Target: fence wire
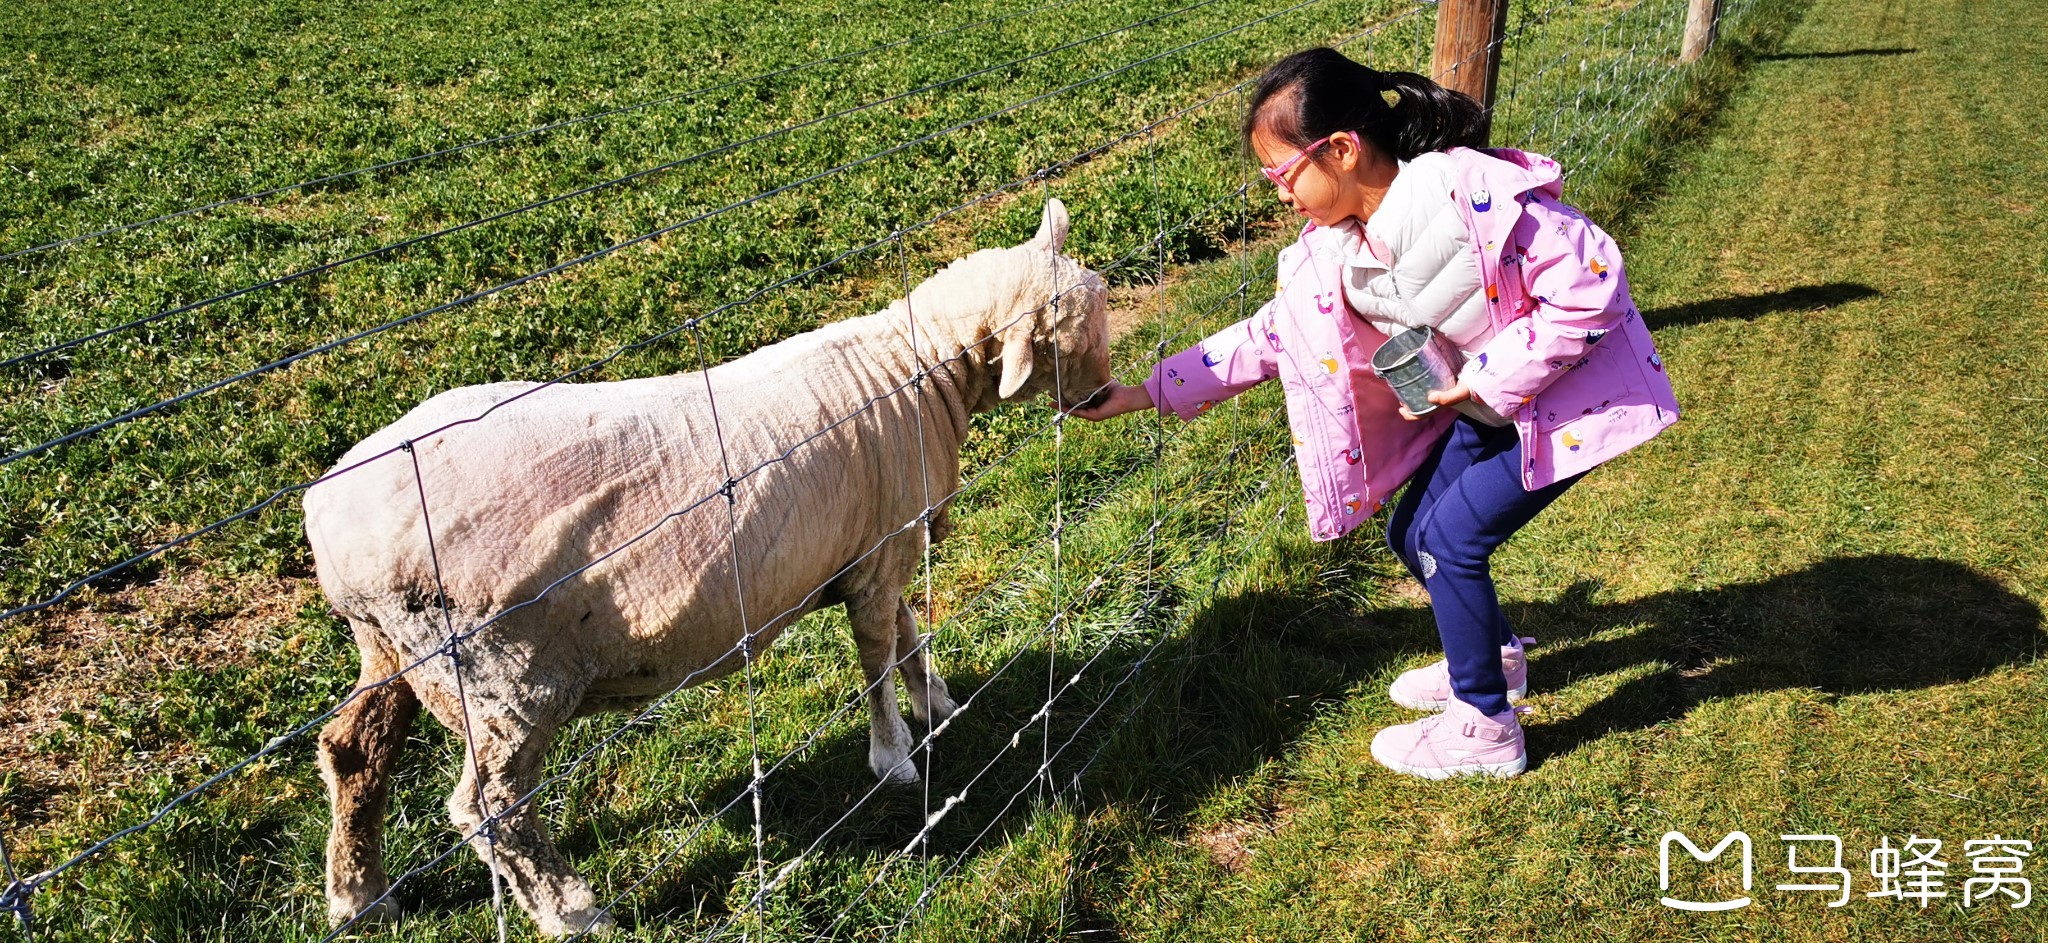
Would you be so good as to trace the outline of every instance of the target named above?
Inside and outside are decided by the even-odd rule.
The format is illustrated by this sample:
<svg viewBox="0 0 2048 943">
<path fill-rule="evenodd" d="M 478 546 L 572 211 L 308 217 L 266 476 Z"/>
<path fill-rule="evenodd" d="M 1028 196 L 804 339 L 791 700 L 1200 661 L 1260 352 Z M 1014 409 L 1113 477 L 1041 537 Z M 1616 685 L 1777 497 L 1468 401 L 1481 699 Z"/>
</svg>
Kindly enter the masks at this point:
<svg viewBox="0 0 2048 943">
<path fill-rule="evenodd" d="M 841 119 L 877 109 L 1107 39 L 1214 4 L 1222 0 L 1201 0 L 1195 3 L 999 63 L 710 148 L 557 195 L 549 196 L 455 225 L 413 236 L 167 309 L 100 330 L 0 360 L 0 368 L 31 362 L 78 346 L 220 303 L 291 283 L 513 217 L 641 181 L 681 168 Z M 747 198 L 725 210 L 745 207 L 782 191 L 776 191 Z M 41 451 L 42 446 L 5 457 L 9 461 Z M 713 213 L 688 221 L 692 225 L 719 214 Z"/>
<path fill-rule="evenodd" d="M 317 346 L 149 404 L 138 406 L 112 417 L 0 456 L 0 466 L 28 458 L 156 413 L 213 392 L 446 311 L 461 307 L 662 237 L 872 163 L 1131 70 L 1173 56 L 1328 0 L 1301 0 L 1274 13 L 1061 86 L 1053 90 L 758 193 L 593 252 Z M 1148 23 L 1190 9 L 1217 3 L 1221 0 L 1202 0 L 1194 5 L 1151 18 Z M 567 196 L 519 208 L 488 219 L 502 218 Z M 1065 44 L 1040 55 L 1080 45 L 1097 37 Z M 679 162 L 640 172 L 627 180 L 674 166 Z M 1015 64 L 1008 63 L 973 74 L 986 74 Z M 714 150 L 722 153 L 739 145 L 735 144 Z M 883 101 L 898 101 L 901 95 Z"/>
<path fill-rule="evenodd" d="M 920 34 L 831 56 L 816 58 L 769 71 L 473 141 L 208 202 L 141 219 L 0 253 L 2 262 L 219 209 L 337 183 L 360 176 L 375 174 L 602 120 L 669 105 L 717 92 L 805 72 L 823 66 L 866 58 L 876 54 L 1072 6 L 1082 0 L 1055 0 L 1031 8 L 987 17 L 944 30 Z M 1 362 L 0 366 L 43 355 L 135 325 L 132 323 Z"/>
<path fill-rule="evenodd" d="M 319 938 L 340 939 L 402 889 L 445 870 L 463 846 L 476 847 L 486 867 L 495 935 L 508 938 L 507 872 L 499 830 L 537 821 L 545 793 L 563 794 L 630 735 L 660 725 L 685 692 L 736 657 L 749 772 L 723 804 L 704 812 L 689 795 L 694 821 L 639 869 L 617 872 L 585 922 L 631 914 L 646 891 L 726 827 L 728 815 L 746 804 L 746 861 L 733 887 L 745 902 L 693 932 L 696 938 L 894 938 L 910 927 L 1023 803 L 1057 804 L 1078 796 L 1083 780 L 1151 701 L 1142 678 L 1186 622 L 1291 515 L 1269 495 L 1293 473 L 1292 457 L 1273 459 L 1282 411 L 1238 403 L 1210 418 L 1228 431 L 1191 444 L 1189 427 L 1152 421 L 1141 458 L 1120 470 L 1070 465 L 1095 453 L 1070 446 L 1065 416 L 1054 410 L 942 495 L 933 495 L 924 432 L 931 379 L 1000 339 L 1000 326 L 941 361 L 926 362 L 912 297 L 911 236 L 1004 196 L 1057 197 L 1060 174 L 1116 151 L 1144 164 L 1153 209 L 1150 238 L 1096 271 L 1108 275 L 1148 263 L 1156 280 L 1151 344 L 1126 343 L 1115 372 L 1142 370 L 1233 306 L 1241 319 L 1254 302 L 1253 168 L 1240 147 L 1214 172 L 1234 184 L 1184 218 L 1167 219 L 1159 138 L 1202 111 L 1244 104 L 1249 77 L 1087 149 L 651 335 L 464 418 L 421 432 L 397 446 L 311 481 L 281 487 L 264 500 L 73 581 L 53 596 L 0 613 L 0 624 L 60 605 L 85 586 L 259 515 L 285 497 L 403 454 L 410 465 L 445 640 L 380 679 L 364 679 L 344 700 L 162 803 L 155 812 L 30 875 L 19 873 L 0 830 L 0 907 L 30 940 L 50 925 L 103 923 L 57 894 L 37 912 L 30 905 L 61 876 L 79 890 L 125 840 L 163 826 L 175 812 L 286 749 L 362 698 L 445 663 L 460 703 L 462 760 L 474 788 L 478 822 L 391 880 L 381 896 Z M 437 491 L 420 464 L 418 447 L 639 349 L 687 334 L 693 343 L 724 479 L 549 583 L 533 596 L 464 628 L 453 619 L 431 512 Z M 502 803 L 488 795 L 466 679 L 493 626 L 695 513 L 721 505 L 740 622 L 738 641 Z M 783 450 L 746 466 L 731 455 L 704 328 L 798 282 L 827 275 L 882 250 L 894 250 L 915 370 Z M 808 913 L 795 879 L 889 787 L 876 782 L 794 852 L 772 847 L 768 786 L 878 696 L 894 705 L 896 676 L 905 665 L 925 672 L 923 716 L 933 717 L 931 655 L 985 610 L 991 613 L 1020 590 L 1046 612 L 1000 643 L 1011 649 L 943 719 L 935 718 L 906 752 L 921 774 L 920 823 L 832 913 Z M 1676 58 L 1687 5 L 1681 0 L 1651 0 L 1596 8 L 1551 0 L 1511 5 L 1494 113 L 1496 140 L 1554 154 L 1581 177 L 1596 177 L 1622 158 L 1686 77 Z M 921 507 L 785 610 L 772 614 L 749 606 L 740 510 L 743 490 L 761 474 L 907 395 L 917 431 Z M 912 635 L 897 634 L 890 665 L 797 736 L 765 737 L 760 637 L 816 606 L 835 581 L 904 538 L 921 540 L 912 585 L 924 611 L 901 604 Z M 148 415 L 224 386 L 540 278 L 1007 114 L 1092 82 L 1195 49 L 1323 0 L 1308 0 L 578 258 L 330 342 L 10 454 L 1 465 Z M 1048 502 L 1042 532 L 988 573 L 946 576 L 933 552 L 935 519 L 1004 475 L 1042 475 Z M 214 209 L 511 140 L 1069 5 L 1067 0 L 671 96 L 234 198 L 17 250 L 0 261 Z M 1208 220 L 1237 221 L 1234 282 L 1208 300 L 1173 303 L 1167 277 L 1172 239 Z M 1332 43 L 1382 68 L 1423 71 L 1432 5 L 1418 2 Z M 1010 674 L 1042 656 L 1046 689 L 1031 713 L 1009 727 L 987 700 L 1037 684 Z M 1118 539 L 1109 508 L 1134 489 L 1150 518 L 1115 554 L 1092 550 L 1093 542 Z M 975 756 L 937 749 L 956 721 L 1010 734 L 993 751 Z M 979 829 L 939 855 L 933 837 L 957 816 L 986 812 Z M 1170 489 L 1171 460 L 1196 447 L 1221 451 L 1196 460 L 1191 482 Z M 31 359 L 142 323 L 132 322 L 11 359 Z M 1055 316 L 1077 286 L 1060 286 L 1044 303 Z M 1020 845 L 1007 842 L 988 867 L 998 874 Z M 1050 368 L 1058 391 L 1069 368 L 1056 349 Z M 891 885 L 893 871 L 916 868 L 915 886 Z M 1060 766 L 1080 744 L 1092 746 L 1084 762 Z M 1723 10 L 1732 20 L 1755 4 L 1737 0 Z M 1182 517 L 1202 521 L 1195 535 L 1178 534 Z M 1208 574 L 1196 588 L 1180 582 L 1193 573 Z M 886 891 L 903 906 L 876 904 Z"/>
<path fill-rule="evenodd" d="M 138 409 L 1 458 L 0 464 L 37 454 L 97 432 L 138 419 L 233 384 L 366 339 L 404 325 L 559 273 L 572 267 L 674 232 L 695 222 L 757 202 L 891 153 L 964 129 L 1147 62 L 1159 60 L 1281 15 L 1276 13 L 1069 85 L 844 165 L 762 193 L 546 269 L 398 318 Z M 703 323 L 752 304 L 774 292 L 834 270 L 853 259 L 889 244 L 889 236 L 843 252 L 819 265 L 774 282 L 746 296 L 620 348 L 609 355 L 543 382 L 543 388 L 593 372 L 629 353 L 699 329 Z M 1210 96 L 1133 131 L 1114 136 L 1103 143 L 962 202 L 910 227 L 910 231 L 928 229 L 955 215 L 1092 160 L 1163 125 L 1176 122 L 1241 90 L 1248 82 Z M 49 608 L 81 589 L 270 507 L 277 500 L 352 469 L 339 469 L 321 478 L 280 489 L 264 500 L 207 525 L 80 578 L 47 599 L 0 612 L 0 621 Z M 1122 268 L 1151 246 L 1140 246 L 1102 270 L 1106 273 Z M 536 388 L 504 401 L 467 422 L 475 422 L 513 402 L 540 391 Z M 1280 12 L 1290 12 L 1324 0 L 1307 0 Z M 429 434 L 444 432 L 458 423 L 432 430 Z"/>
</svg>

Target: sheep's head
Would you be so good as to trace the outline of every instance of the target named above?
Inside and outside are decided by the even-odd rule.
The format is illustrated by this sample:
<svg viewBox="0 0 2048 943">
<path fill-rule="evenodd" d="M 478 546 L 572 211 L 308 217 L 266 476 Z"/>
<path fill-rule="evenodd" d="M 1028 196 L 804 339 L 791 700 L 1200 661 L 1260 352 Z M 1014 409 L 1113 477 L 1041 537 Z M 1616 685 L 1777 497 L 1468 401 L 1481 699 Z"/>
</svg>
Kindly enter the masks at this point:
<svg viewBox="0 0 2048 943">
<path fill-rule="evenodd" d="M 1007 401 L 1051 391 L 1063 409 L 1095 400 L 1111 379 L 1105 284 L 1101 276 L 1061 252 L 1069 230 L 1069 218 L 1062 201 L 1048 199 L 1037 234 L 1030 240 L 1006 251 L 1006 264 L 1018 274 L 1022 288 L 1013 295 L 1020 310 L 998 314 L 995 325 L 1000 344 L 1001 373 L 996 392 L 997 398 Z"/>
<path fill-rule="evenodd" d="M 1067 211 L 1058 199 L 1047 200 L 1038 234 L 1020 245 L 977 251 L 951 264 L 912 291 L 907 305 L 933 342 L 958 352 L 962 360 L 998 373 L 974 409 L 1051 392 L 1064 407 L 1077 406 L 1097 396 L 1110 379 L 1106 287 L 1102 277 L 1061 252 L 1069 227 Z"/>
</svg>

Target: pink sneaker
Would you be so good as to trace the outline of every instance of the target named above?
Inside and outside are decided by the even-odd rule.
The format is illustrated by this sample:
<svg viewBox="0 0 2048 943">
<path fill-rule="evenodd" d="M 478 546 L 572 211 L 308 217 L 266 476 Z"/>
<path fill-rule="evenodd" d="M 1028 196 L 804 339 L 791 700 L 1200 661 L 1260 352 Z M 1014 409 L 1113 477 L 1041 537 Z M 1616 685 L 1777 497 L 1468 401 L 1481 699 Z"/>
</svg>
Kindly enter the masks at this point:
<svg viewBox="0 0 2048 943">
<path fill-rule="evenodd" d="M 1395 772 L 1437 780 L 1463 775 L 1473 775 L 1509 778 L 1525 771 L 1527 758 L 1523 732 L 1517 714 L 1526 708 L 1515 708 L 1490 716 L 1454 697 L 1444 712 L 1379 731 L 1370 748 L 1375 760 Z"/>
<path fill-rule="evenodd" d="M 1454 696 L 1448 672 L 1447 661 L 1440 659 L 1430 665 L 1404 672 L 1390 685 L 1389 696 L 1398 705 L 1416 710 L 1441 711 Z M 1527 664 L 1524 648 L 1537 643 L 1533 637 L 1517 637 L 1516 644 L 1501 647 L 1503 669 L 1509 686 L 1508 698 L 1521 699 L 1527 695 Z"/>
</svg>

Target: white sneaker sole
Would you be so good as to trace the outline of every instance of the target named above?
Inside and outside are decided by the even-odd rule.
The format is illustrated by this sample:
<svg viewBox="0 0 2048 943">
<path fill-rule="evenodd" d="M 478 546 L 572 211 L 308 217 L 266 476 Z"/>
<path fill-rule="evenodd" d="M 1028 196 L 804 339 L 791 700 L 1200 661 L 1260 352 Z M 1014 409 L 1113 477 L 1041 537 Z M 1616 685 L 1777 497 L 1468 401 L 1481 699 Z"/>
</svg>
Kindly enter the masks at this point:
<svg viewBox="0 0 2048 943">
<path fill-rule="evenodd" d="M 1441 780 L 1464 776 L 1476 776 L 1496 778 L 1512 778 L 1526 771 L 1527 761 L 1526 754 L 1511 761 L 1489 764 L 1470 764 L 1444 768 L 1418 767 L 1385 758 L 1375 753 L 1373 758 L 1382 765 L 1395 772 L 1431 780 Z"/>
<path fill-rule="evenodd" d="M 1391 684 L 1387 692 L 1390 700 L 1402 707 L 1415 710 L 1431 712 L 1441 712 L 1448 707 L 1448 700 L 1427 700 L 1405 697 L 1397 692 Z M 1523 684 L 1511 689 L 1507 696 L 1512 701 L 1524 700 L 1527 695 L 1527 685 L 1525 681 Z"/>
</svg>

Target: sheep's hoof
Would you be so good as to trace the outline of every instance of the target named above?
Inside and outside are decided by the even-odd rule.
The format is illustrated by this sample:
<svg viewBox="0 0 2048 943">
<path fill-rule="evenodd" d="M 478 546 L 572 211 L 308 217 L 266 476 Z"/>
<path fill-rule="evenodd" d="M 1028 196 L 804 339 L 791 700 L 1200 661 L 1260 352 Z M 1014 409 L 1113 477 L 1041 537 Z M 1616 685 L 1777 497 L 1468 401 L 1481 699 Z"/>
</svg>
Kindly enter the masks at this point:
<svg viewBox="0 0 2048 943">
<path fill-rule="evenodd" d="M 608 935 L 617 928 L 617 923 L 609 913 L 594 907 L 586 907 L 559 914 L 542 929 L 549 936 L 566 936 L 571 934 Z"/>
<path fill-rule="evenodd" d="M 328 912 L 330 927 L 338 927 L 353 922 L 353 926 L 361 926 L 396 923 L 400 916 L 400 908 L 396 900 L 388 898 L 366 905 L 330 898 Z"/>
<path fill-rule="evenodd" d="M 871 759 L 871 767 L 881 782 L 887 785 L 905 786 L 917 784 L 921 779 L 914 763 L 906 755 L 892 764 L 886 759 Z"/>
</svg>

